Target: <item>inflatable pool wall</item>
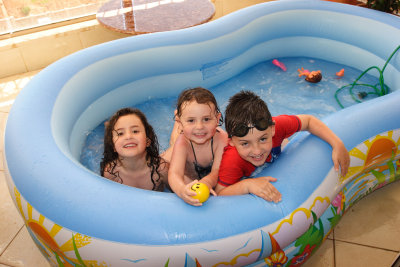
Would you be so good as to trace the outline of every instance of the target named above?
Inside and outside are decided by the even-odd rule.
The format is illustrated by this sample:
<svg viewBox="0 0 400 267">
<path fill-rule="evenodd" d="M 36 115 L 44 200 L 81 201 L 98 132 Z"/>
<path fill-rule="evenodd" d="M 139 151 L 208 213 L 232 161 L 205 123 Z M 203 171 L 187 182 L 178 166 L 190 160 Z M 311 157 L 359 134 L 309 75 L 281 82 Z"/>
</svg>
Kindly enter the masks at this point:
<svg viewBox="0 0 400 267">
<path fill-rule="evenodd" d="M 187 205 L 173 194 L 147 191 L 118 184 L 102 178 L 82 166 L 78 159 L 87 134 L 119 108 L 155 98 L 175 96 L 184 88 L 197 86 L 212 87 L 258 63 L 275 58 L 304 56 L 322 59 L 350 66 L 362 71 L 373 65 L 382 66 L 390 54 L 400 43 L 400 21 L 398 17 L 364 8 L 323 1 L 276 1 L 249 7 L 212 22 L 184 30 L 151 34 L 122 39 L 86 49 L 59 60 L 42 71 L 21 91 L 9 114 L 5 135 L 5 158 L 9 190 L 31 236 L 45 257 L 55 266 L 182 266 L 240 266 L 297 265 L 303 263 L 324 240 L 348 208 L 360 198 L 385 185 L 400 178 L 400 119 L 400 55 L 395 55 L 385 71 L 385 80 L 391 89 L 391 94 L 355 105 L 333 114 L 324 120 L 342 139 L 351 154 L 351 167 L 347 177 L 340 177 L 333 171 L 330 146 L 312 135 L 300 134 L 291 141 L 278 161 L 260 174 L 279 178 L 275 185 L 283 193 L 283 201 L 277 204 L 264 201 L 252 195 L 224 197 L 212 197 L 200 208 Z"/>
</svg>

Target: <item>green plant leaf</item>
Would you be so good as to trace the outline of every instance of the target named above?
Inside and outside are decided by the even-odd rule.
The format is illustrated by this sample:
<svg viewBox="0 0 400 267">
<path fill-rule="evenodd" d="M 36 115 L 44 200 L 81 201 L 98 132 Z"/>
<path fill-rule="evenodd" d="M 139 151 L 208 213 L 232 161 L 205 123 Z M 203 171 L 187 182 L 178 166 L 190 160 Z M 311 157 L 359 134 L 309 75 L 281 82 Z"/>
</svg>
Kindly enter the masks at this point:
<svg viewBox="0 0 400 267">
<path fill-rule="evenodd" d="M 72 234 L 72 241 L 75 254 L 78 260 L 81 265 L 76 265 L 79 267 L 86 267 L 86 266 L 81 257 L 77 248 L 74 237 L 74 234 Z"/>
<path fill-rule="evenodd" d="M 61 260 L 60 259 L 57 253 L 55 253 L 56 259 L 59 266 L 60 267 L 65 267 L 65 266 Z"/>
</svg>

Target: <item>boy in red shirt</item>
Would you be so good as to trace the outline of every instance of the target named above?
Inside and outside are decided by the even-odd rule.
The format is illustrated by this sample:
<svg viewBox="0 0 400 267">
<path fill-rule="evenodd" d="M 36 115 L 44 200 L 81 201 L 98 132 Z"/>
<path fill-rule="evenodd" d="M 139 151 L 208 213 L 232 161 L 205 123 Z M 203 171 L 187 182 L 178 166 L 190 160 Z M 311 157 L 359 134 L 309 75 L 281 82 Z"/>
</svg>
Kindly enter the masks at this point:
<svg viewBox="0 0 400 267">
<path fill-rule="evenodd" d="M 332 148 L 332 158 L 335 170 L 341 169 L 341 175 L 346 175 L 350 161 L 349 154 L 340 138 L 335 135 L 323 122 L 311 115 L 283 115 L 272 117 L 265 102 L 251 91 L 241 91 L 230 98 L 226 111 L 225 118 L 225 125 L 229 138 L 229 143 L 225 148 L 219 171 L 219 177 L 217 186 L 215 189 L 218 195 L 238 195 L 251 193 L 260 197 L 268 201 L 279 202 L 281 199 L 281 194 L 271 183 L 278 179 L 271 177 L 260 177 L 248 179 L 240 179 L 243 177 L 250 176 L 257 167 L 261 166 L 265 163 L 271 163 L 280 155 L 282 142 L 287 138 L 299 131 L 308 131 L 318 137 L 330 144 Z"/>
</svg>

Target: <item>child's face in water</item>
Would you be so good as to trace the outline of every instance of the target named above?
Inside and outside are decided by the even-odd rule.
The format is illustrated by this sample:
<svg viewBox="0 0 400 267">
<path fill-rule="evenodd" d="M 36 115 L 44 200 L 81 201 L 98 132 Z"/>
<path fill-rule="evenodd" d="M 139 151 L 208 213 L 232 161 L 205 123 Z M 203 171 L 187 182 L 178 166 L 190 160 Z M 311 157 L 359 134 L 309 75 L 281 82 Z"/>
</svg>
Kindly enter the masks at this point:
<svg viewBox="0 0 400 267">
<path fill-rule="evenodd" d="M 246 135 L 242 137 L 234 136 L 233 135 L 229 142 L 230 146 L 235 146 L 240 156 L 240 157 L 258 167 L 264 164 L 266 160 L 272 149 L 272 138 L 275 133 L 275 126 L 273 125 L 264 130 L 261 131 L 254 127 L 250 128 Z"/>
<path fill-rule="evenodd" d="M 123 158 L 134 157 L 145 153 L 146 148 L 149 144 L 146 134 L 144 126 L 139 117 L 133 114 L 129 114 L 121 117 L 118 119 L 114 126 L 113 137 L 114 148 L 117 153 Z"/>
<path fill-rule="evenodd" d="M 200 104 L 195 101 L 191 101 L 186 103 L 183 107 L 181 116 L 179 117 L 179 121 L 182 125 L 183 133 L 185 137 L 198 144 L 203 144 L 214 136 L 221 114 L 216 114 L 215 108 L 213 104 Z"/>
</svg>

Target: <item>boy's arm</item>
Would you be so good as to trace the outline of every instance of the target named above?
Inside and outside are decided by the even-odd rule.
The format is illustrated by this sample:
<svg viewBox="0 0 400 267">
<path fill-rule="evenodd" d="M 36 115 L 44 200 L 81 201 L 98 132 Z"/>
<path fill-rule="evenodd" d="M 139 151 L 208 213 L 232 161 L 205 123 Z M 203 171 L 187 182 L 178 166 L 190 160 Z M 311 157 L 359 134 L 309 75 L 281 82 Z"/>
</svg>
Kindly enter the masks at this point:
<svg viewBox="0 0 400 267">
<path fill-rule="evenodd" d="M 276 203 L 281 201 L 281 195 L 279 191 L 270 183 L 274 182 L 278 179 L 271 177 L 259 177 L 257 178 L 251 178 L 243 180 L 231 185 L 226 187 L 220 184 L 218 184 L 215 190 L 219 196 L 228 195 L 242 195 L 251 193 L 262 198 L 267 201 L 272 201 Z"/>
<path fill-rule="evenodd" d="M 341 139 L 333 133 L 333 131 L 321 121 L 315 117 L 310 115 L 297 115 L 301 121 L 302 125 L 301 129 L 302 131 L 306 130 L 330 144 L 332 148 L 332 158 L 334 165 L 335 170 L 339 172 L 339 167 L 340 165 L 341 175 L 344 176 L 346 175 L 350 163 L 350 159 L 349 154 Z"/>
<path fill-rule="evenodd" d="M 189 184 L 185 184 L 184 179 L 184 174 L 187 155 L 187 150 L 186 143 L 182 134 L 177 139 L 174 146 L 171 159 L 170 166 L 168 173 L 168 181 L 169 185 L 175 194 L 177 195 L 188 204 L 196 206 L 202 206 L 198 199 L 191 198 L 196 195 L 196 192 L 190 189 L 192 185 L 199 181 L 195 180 Z"/>
<path fill-rule="evenodd" d="M 219 181 L 215 189 L 218 195 L 242 195 L 251 193 L 260 197 L 268 201 L 272 201 L 277 202 L 281 200 L 281 195 L 277 189 L 269 182 L 275 182 L 277 178 L 267 177 L 250 178 L 243 180 L 239 180 L 244 176 L 248 175 L 255 170 L 253 165 L 247 166 L 237 153 L 236 149 L 233 147 L 227 147 L 223 155 L 220 166 L 219 177 Z"/>
</svg>

